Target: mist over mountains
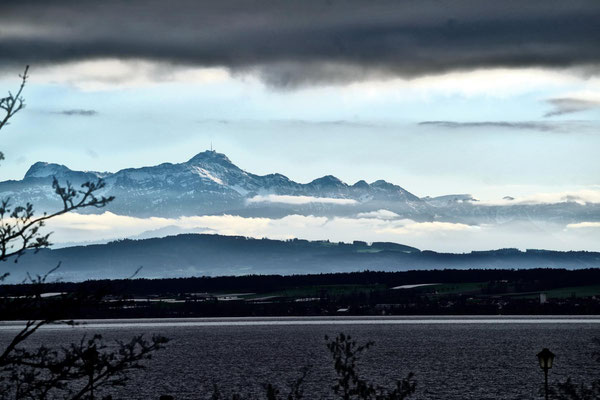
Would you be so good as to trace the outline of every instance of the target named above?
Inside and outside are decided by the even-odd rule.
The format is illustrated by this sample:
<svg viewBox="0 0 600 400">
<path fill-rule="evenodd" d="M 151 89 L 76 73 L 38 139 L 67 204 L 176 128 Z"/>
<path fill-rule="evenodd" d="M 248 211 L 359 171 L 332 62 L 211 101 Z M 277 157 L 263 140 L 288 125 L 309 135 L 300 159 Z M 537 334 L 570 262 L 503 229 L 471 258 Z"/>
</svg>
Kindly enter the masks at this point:
<svg viewBox="0 0 600 400">
<path fill-rule="evenodd" d="M 600 221 L 600 204 L 573 198 L 542 202 L 518 202 L 508 195 L 498 204 L 481 203 L 470 195 L 462 194 L 420 198 L 402 187 L 382 180 L 368 183 L 363 180 L 348 185 L 332 175 L 327 175 L 307 183 L 295 182 L 283 175 L 275 173 L 261 176 L 240 169 L 223 154 L 205 150 L 186 162 L 174 164 L 168 163 L 148 167 L 124 169 L 114 173 L 87 171 L 74 171 L 63 165 L 41 162 L 32 165 L 22 180 L 0 182 L 0 193 L 18 203 L 32 202 L 38 210 L 52 210 L 60 207 L 59 200 L 50 187 L 54 176 L 62 183 L 68 181 L 77 186 L 86 181 L 101 178 L 106 182 L 105 192 L 117 198 L 103 210 L 84 210 L 89 213 L 111 212 L 116 214 L 137 217 L 164 217 L 171 218 L 200 215 L 236 215 L 246 217 L 281 218 L 288 215 L 306 215 L 332 217 L 339 216 L 346 217 L 375 215 L 389 219 L 408 219 L 421 222 L 437 221 L 470 224 L 506 223 L 516 220 L 530 220 L 566 224 L 594 221 Z"/>
</svg>

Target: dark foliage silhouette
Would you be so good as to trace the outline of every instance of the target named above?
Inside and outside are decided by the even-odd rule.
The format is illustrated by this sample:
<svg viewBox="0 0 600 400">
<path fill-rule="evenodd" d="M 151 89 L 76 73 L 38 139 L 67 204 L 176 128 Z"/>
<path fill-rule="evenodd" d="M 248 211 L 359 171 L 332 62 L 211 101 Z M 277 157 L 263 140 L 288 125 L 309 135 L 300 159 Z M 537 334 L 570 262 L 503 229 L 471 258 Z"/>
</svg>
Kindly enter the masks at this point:
<svg viewBox="0 0 600 400">
<path fill-rule="evenodd" d="M 360 344 L 350 336 L 340 332 L 333 340 L 325 336 L 327 348 L 331 355 L 336 376 L 335 382 L 331 387 L 334 397 L 344 400 L 402 400 L 411 396 L 416 391 L 416 383 L 413 379 L 414 375 L 410 373 L 407 377 L 397 380 L 391 389 L 375 385 L 362 377 L 359 367 L 361 355 L 375 344 L 371 341 L 364 344 Z M 303 384 L 311 368 L 304 367 L 300 377 L 290 384 L 286 394 L 282 395 L 281 390 L 271 383 L 266 383 L 264 387 L 265 391 L 264 395 L 266 400 L 297 400 L 305 398 L 312 399 L 316 397 L 304 393 Z M 219 387 L 215 385 L 211 400 L 243 400 L 247 398 L 238 393 L 228 396 L 224 396 Z"/>
<path fill-rule="evenodd" d="M 76 325 L 74 321 L 57 320 L 42 301 L 43 288 L 49 276 L 58 266 L 42 276 L 28 277 L 27 281 L 30 285 L 27 294 L 16 299 L 2 298 L 3 302 L 11 303 L 36 312 L 40 317 L 27 321 L 22 328 L 0 351 L 0 399 L 43 399 L 52 398 L 75 399 L 95 399 L 104 387 L 122 385 L 127 379 L 127 371 L 144 367 L 142 361 L 150 358 L 152 353 L 161 348 L 168 340 L 158 335 L 146 340 L 141 334 L 126 342 L 118 341 L 107 345 L 99 334 L 89 338 L 82 338 L 80 342 L 57 348 L 51 348 L 44 345 L 37 347 L 28 345 L 28 339 L 45 325 L 54 324 Z M 77 189 L 68 182 L 61 184 L 55 178 L 51 186 L 62 202 L 63 207 L 57 211 L 49 214 L 36 215 L 32 204 L 13 205 L 10 199 L 0 200 L 0 261 L 17 260 L 27 251 L 37 251 L 50 245 L 49 234 L 42 231 L 46 221 L 59 215 L 89 207 L 101 208 L 113 200 L 112 196 L 106 197 L 98 193 L 105 187 L 102 180 L 85 182 Z M 5 113 L 0 119 L 0 129 L 6 127 L 12 117 L 26 106 L 22 94 L 28 78 L 28 66 L 21 76 L 21 83 L 17 92 L 0 99 L 0 108 Z M 85 301 L 89 294 L 79 297 L 75 296 L 68 299 L 71 304 Z M 0 282 L 6 279 L 9 274 L 2 274 Z"/>
<path fill-rule="evenodd" d="M 54 349 L 43 346 L 31 350 L 21 347 L 17 347 L 10 351 L 1 364 L 0 387 L 0 399 L 43 399 L 50 398 L 79 399 L 92 399 L 107 386 L 117 386 L 124 385 L 128 378 L 127 371 L 143 368 L 141 361 L 147 359 L 166 342 L 165 338 L 156 336 L 148 341 L 141 336 L 135 336 L 128 341 L 107 345 L 100 334 L 89 338 L 82 338 L 80 342 Z"/>
<path fill-rule="evenodd" d="M 334 339 L 327 342 L 327 346 L 332 356 L 337 377 L 336 382 L 333 387 L 334 393 L 343 400 L 359 399 L 380 400 L 401 400 L 406 398 L 413 394 L 416 388 L 416 384 L 413 380 L 413 374 L 411 373 L 405 378 L 397 380 L 392 390 L 376 386 L 361 377 L 359 371 L 357 364 L 362 353 L 375 344 L 371 341 L 360 345 L 348 335 L 341 333 Z M 326 335 L 325 339 L 330 340 Z"/>
<path fill-rule="evenodd" d="M 271 383 L 267 383 L 263 384 L 265 400 L 299 400 L 305 398 L 304 394 L 303 385 L 306 377 L 311 369 L 308 367 L 303 367 L 300 375 L 297 379 L 290 383 L 284 395 L 278 387 Z M 245 397 L 239 393 L 234 393 L 229 396 L 222 393 L 221 389 L 218 385 L 214 384 L 211 400 L 243 400 L 251 398 L 254 399 L 254 397 Z M 309 395 L 307 398 L 311 398 Z"/>
<path fill-rule="evenodd" d="M 557 383 L 555 388 L 550 391 L 551 398 L 559 400 L 595 400 L 600 399 L 600 377 L 592 380 L 588 383 L 579 383 L 569 376 L 566 381 Z M 593 343 L 596 349 L 591 355 L 596 362 L 600 363 L 600 338 L 594 338 Z"/>
</svg>

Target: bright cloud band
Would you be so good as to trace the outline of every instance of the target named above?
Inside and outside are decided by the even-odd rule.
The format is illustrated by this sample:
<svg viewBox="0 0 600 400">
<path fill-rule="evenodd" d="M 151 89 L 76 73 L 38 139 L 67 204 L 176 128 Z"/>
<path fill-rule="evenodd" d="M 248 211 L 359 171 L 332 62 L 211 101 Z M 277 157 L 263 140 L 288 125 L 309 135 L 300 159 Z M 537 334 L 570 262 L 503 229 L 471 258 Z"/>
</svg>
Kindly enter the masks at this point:
<svg viewBox="0 0 600 400">
<path fill-rule="evenodd" d="M 389 214 L 380 212 L 378 216 L 335 217 L 331 218 L 314 216 L 292 215 L 277 219 L 228 215 L 196 216 L 176 218 L 137 218 L 105 212 L 97 215 L 67 214 L 51 220 L 48 227 L 53 232 L 52 241 L 59 244 L 97 242 L 126 238 L 144 238 L 185 233 L 205 233 L 246 236 L 257 238 L 287 239 L 294 238 L 351 242 L 355 240 L 396 242 L 420 248 L 439 251 L 462 252 L 508 247 L 523 248 L 542 248 L 558 250 L 600 250 L 600 229 L 565 229 L 564 225 L 530 221 L 519 221 L 508 224 L 484 225 L 479 226 L 439 221 L 421 222 L 408 219 L 389 219 Z M 600 227 L 600 223 L 585 223 L 568 225 L 568 228 Z"/>
<path fill-rule="evenodd" d="M 313 203 L 344 205 L 352 205 L 357 203 L 357 201 L 352 199 L 333 198 L 329 198 L 306 196 L 278 195 L 271 194 L 267 195 L 258 195 L 248 199 L 248 203 L 259 203 L 263 202 L 270 203 L 278 203 L 296 205 L 303 205 Z"/>
</svg>

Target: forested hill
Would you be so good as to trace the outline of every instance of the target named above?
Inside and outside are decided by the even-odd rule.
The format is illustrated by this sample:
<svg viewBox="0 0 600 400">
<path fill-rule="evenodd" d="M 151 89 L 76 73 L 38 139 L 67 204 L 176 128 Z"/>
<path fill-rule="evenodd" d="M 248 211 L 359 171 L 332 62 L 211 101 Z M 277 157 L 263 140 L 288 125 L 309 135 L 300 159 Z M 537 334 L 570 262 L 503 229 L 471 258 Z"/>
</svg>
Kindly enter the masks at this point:
<svg viewBox="0 0 600 400">
<path fill-rule="evenodd" d="M 47 249 L 25 255 L 16 263 L 4 263 L 2 271 L 10 272 L 9 282 L 21 282 L 27 274 L 43 274 L 61 262 L 61 266 L 53 277 L 68 281 L 77 281 L 89 279 L 114 279 L 128 277 L 141 267 L 138 277 L 151 278 L 263 274 L 298 274 L 357 271 L 363 270 L 400 271 L 413 269 L 474 268 L 566 268 L 571 269 L 600 267 L 600 252 L 564 252 L 541 250 L 520 251 L 516 249 L 505 249 L 457 254 L 424 251 L 400 244 L 376 242 L 371 244 L 357 241 L 350 244 L 325 241 L 252 239 L 244 237 L 201 234 L 185 234 L 161 238 L 138 240 L 122 240 L 100 245 L 79 246 L 57 249 Z"/>
</svg>

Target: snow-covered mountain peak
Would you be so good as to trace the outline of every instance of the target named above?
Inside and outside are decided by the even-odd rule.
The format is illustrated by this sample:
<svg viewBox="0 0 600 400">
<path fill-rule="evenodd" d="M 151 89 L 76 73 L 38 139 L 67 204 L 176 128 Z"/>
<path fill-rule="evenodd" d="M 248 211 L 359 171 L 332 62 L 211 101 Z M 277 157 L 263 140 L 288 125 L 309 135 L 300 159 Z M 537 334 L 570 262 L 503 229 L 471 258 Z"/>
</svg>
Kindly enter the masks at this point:
<svg viewBox="0 0 600 400">
<path fill-rule="evenodd" d="M 318 178 L 309 183 L 311 184 L 310 185 L 327 187 L 332 186 L 348 186 L 338 178 L 332 175 L 327 175 L 320 178 Z"/>
<path fill-rule="evenodd" d="M 395 189 L 399 188 L 398 186 L 388 182 L 384 180 L 378 180 L 371 183 L 371 187 L 375 188 L 386 189 Z"/>
<path fill-rule="evenodd" d="M 369 189 L 370 186 L 369 185 L 365 180 L 360 180 L 351 186 L 354 188 L 361 189 Z"/>
<path fill-rule="evenodd" d="M 24 179 L 33 178 L 42 178 L 54 176 L 60 177 L 70 173 L 71 171 L 69 168 L 63 165 L 59 164 L 43 162 L 35 162 L 29 169 L 25 174 Z"/>
<path fill-rule="evenodd" d="M 198 164 L 216 163 L 225 166 L 229 166 L 237 168 L 228 158 L 225 154 L 219 153 L 213 150 L 207 150 L 197 154 L 188 161 L 187 164 L 197 165 Z"/>
</svg>

